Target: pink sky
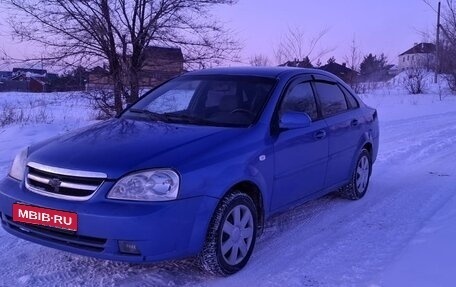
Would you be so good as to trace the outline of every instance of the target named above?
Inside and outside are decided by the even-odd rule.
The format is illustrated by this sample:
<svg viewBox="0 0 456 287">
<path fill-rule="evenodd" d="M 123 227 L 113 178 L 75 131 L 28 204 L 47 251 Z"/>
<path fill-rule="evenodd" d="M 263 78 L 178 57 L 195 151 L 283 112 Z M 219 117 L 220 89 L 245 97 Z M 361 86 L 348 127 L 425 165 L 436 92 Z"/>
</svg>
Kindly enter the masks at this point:
<svg viewBox="0 0 456 287">
<path fill-rule="evenodd" d="M 290 27 L 299 26 L 311 38 L 327 27 L 329 30 L 321 45 L 336 49 L 327 57 L 334 56 L 340 62 L 348 52 L 353 37 L 355 37 L 363 54 L 384 52 L 388 56 L 390 63 L 396 63 L 397 55 L 408 49 L 416 42 L 421 42 L 423 38 L 420 32 L 433 32 L 436 16 L 434 11 L 421 0 L 321 0 L 317 1 L 297 0 L 240 0 L 238 4 L 231 6 L 221 6 L 216 9 L 216 15 L 227 22 L 227 26 L 235 30 L 244 44 L 243 56 L 247 58 L 254 54 L 259 53 L 267 55 L 274 61 L 273 49 L 277 44 L 282 34 Z"/>
<path fill-rule="evenodd" d="M 279 41 L 282 34 L 286 32 L 288 27 L 300 27 L 310 39 L 324 29 L 330 29 L 321 43 L 322 47 L 335 48 L 332 52 L 322 59 L 324 63 L 329 56 L 334 56 L 338 62 L 343 62 L 344 57 L 348 52 L 352 39 L 355 38 L 363 54 L 372 53 L 378 54 L 384 52 L 388 57 L 390 63 L 397 63 L 397 55 L 408 49 L 416 42 L 420 42 L 424 39 L 420 32 L 433 32 L 435 23 L 435 13 L 422 0 L 322 0 L 318 1 L 298 0 L 239 0 L 238 4 L 231 6 L 218 6 L 214 11 L 216 18 L 225 22 L 226 26 L 234 31 L 244 47 L 241 55 L 244 62 L 248 62 L 248 58 L 259 53 L 266 55 L 275 63 L 273 51 Z M 7 15 L 5 10 L 0 9 L 0 47 L 15 57 L 23 57 L 32 53 L 36 55 L 39 51 L 27 45 L 15 43 L 8 34 L 8 29 L 5 19 Z M 4 68 L 0 59 L 0 69 Z"/>
</svg>

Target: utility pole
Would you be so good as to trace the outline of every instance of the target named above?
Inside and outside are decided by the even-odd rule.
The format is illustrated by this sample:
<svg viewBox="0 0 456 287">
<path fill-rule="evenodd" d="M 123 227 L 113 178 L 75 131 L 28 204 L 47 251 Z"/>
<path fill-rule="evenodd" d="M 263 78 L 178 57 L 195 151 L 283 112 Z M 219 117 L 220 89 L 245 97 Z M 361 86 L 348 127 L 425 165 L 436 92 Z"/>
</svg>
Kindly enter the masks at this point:
<svg viewBox="0 0 456 287">
<path fill-rule="evenodd" d="M 441 2 L 438 2 L 437 22 L 437 25 L 436 30 L 437 28 L 436 35 L 436 49 L 435 68 L 434 83 L 437 83 L 438 75 L 440 67 L 440 23 L 440 16 L 441 6 Z"/>
</svg>

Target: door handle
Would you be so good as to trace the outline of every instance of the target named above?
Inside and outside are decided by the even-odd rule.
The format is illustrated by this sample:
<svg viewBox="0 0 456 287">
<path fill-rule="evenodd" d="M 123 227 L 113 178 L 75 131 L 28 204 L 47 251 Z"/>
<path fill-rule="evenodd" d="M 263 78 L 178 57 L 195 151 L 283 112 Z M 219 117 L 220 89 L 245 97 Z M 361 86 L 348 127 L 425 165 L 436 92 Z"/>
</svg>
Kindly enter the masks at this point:
<svg viewBox="0 0 456 287">
<path fill-rule="evenodd" d="M 324 130 L 320 130 L 314 133 L 314 138 L 318 140 L 324 139 L 326 136 L 326 131 Z"/>
<path fill-rule="evenodd" d="M 355 127 L 356 126 L 360 123 L 359 122 L 357 119 L 353 119 L 351 122 L 351 126 Z"/>
</svg>

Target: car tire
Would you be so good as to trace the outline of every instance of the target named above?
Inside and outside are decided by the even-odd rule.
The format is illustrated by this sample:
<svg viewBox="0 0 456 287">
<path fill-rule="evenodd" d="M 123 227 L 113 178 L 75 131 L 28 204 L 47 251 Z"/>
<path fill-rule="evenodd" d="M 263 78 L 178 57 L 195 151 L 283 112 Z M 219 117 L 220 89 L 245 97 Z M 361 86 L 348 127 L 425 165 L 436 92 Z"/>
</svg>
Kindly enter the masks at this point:
<svg viewBox="0 0 456 287">
<path fill-rule="evenodd" d="M 233 274 L 242 269 L 247 263 L 252 253 L 256 239 L 258 222 L 257 209 L 252 199 L 247 195 L 239 191 L 235 191 L 230 193 L 221 200 L 211 220 L 211 221 L 204 246 L 198 258 L 198 262 L 201 268 L 209 273 L 220 276 L 225 276 Z"/>
<path fill-rule="evenodd" d="M 353 171 L 350 181 L 348 184 L 340 188 L 339 193 L 342 197 L 353 200 L 357 200 L 362 198 L 366 193 L 369 183 L 370 177 L 372 170 L 372 165 L 371 156 L 367 149 L 362 149 L 359 155 L 355 165 Z"/>
</svg>

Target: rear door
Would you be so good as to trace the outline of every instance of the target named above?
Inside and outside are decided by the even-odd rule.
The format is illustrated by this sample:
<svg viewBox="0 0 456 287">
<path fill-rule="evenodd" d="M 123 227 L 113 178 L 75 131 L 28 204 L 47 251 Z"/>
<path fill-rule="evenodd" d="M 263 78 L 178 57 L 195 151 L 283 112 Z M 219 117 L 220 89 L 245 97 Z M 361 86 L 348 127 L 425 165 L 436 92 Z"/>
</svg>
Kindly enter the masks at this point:
<svg viewBox="0 0 456 287">
<path fill-rule="evenodd" d="M 311 117 L 312 121 L 309 127 L 279 131 L 276 139 L 274 143 L 274 156 L 275 160 L 274 175 L 274 186 L 271 204 L 271 209 L 274 210 L 292 203 L 322 189 L 324 185 L 326 170 L 328 151 L 327 125 L 319 113 L 311 82 L 309 77 L 296 80 L 289 86 L 280 105 L 279 116 L 286 111 L 301 112 L 306 113 Z"/>
<path fill-rule="evenodd" d="M 354 158 L 357 152 L 360 139 L 362 135 L 361 122 L 361 116 L 358 104 L 354 98 L 347 98 L 342 87 L 337 83 L 323 77 L 317 77 L 315 81 L 313 82 L 319 103 L 321 107 L 321 112 L 328 127 L 329 152 L 327 173 L 326 176 L 325 187 L 332 187 L 348 181 L 350 176 Z"/>
</svg>

